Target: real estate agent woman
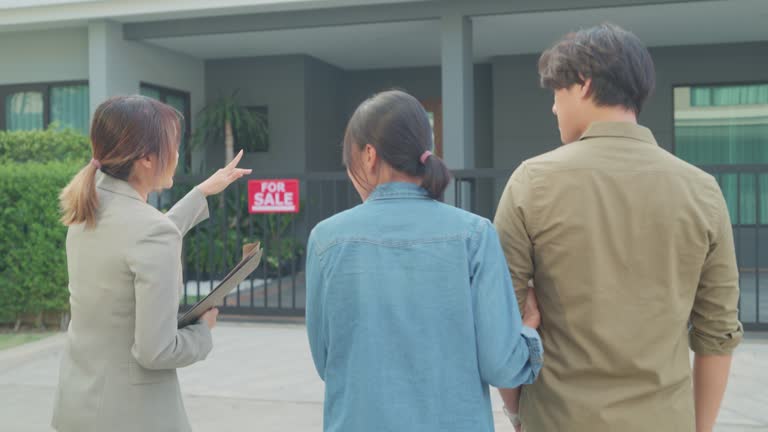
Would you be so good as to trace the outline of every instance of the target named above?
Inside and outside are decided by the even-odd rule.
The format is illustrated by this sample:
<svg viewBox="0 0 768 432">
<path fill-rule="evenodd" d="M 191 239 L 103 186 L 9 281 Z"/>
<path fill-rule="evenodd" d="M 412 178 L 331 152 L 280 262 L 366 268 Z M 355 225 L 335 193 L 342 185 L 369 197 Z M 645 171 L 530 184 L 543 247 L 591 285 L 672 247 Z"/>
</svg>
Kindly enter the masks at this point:
<svg viewBox="0 0 768 432">
<path fill-rule="evenodd" d="M 192 227 L 208 217 L 206 196 L 216 194 L 250 171 L 236 168 L 242 153 L 227 166 L 196 187 L 164 215 L 146 202 L 149 192 L 172 187 L 180 140 L 180 114 L 169 106 L 143 96 L 113 97 L 98 107 L 94 115 L 90 134 L 93 158 L 61 193 L 62 222 L 69 227 L 66 244 L 71 312 L 71 319 L 61 366 L 52 424 L 57 431 L 190 431 L 175 369 L 204 359 L 212 348 L 211 330 L 216 322 L 217 310 L 211 310 L 196 324 L 177 330 L 177 316 L 181 283 L 181 256 L 182 236 Z"/>
</svg>

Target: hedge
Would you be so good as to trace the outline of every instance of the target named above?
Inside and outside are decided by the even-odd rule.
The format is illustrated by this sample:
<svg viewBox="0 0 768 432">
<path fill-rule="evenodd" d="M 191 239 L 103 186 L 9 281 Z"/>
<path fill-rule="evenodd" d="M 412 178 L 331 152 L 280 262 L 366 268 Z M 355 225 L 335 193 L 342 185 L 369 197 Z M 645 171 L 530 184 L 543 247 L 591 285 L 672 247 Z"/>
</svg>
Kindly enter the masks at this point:
<svg viewBox="0 0 768 432">
<path fill-rule="evenodd" d="M 59 130 L 54 127 L 40 131 L 0 131 L 0 309 L 4 312 L 0 318 L 17 321 L 26 316 L 41 316 L 45 312 L 57 312 L 66 311 L 68 307 L 68 296 L 65 245 L 66 229 L 59 221 L 58 197 L 61 190 L 84 165 L 90 157 L 91 152 L 88 138 L 73 130 Z"/>
<path fill-rule="evenodd" d="M 89 138 L 76 131 L 69 129 L 60 130 L 53 126 L 45 130 L 25 131 L 0 131 L 0 165 L 4 164 L 26 162 L 35 162 L 40 163 L 56 161 L 69 161 L 83 164 L 90 159 L 91 149 Z"/>
<path fill-rule="evenodd" d="M 81 167 L 72 163 L 50 162 L 45 164 L 33 163 L 0 165 L 0 309 L 15 316 L 17 320 L 24 314 L 38 315 L 47 312 L 66 311 L 68 304 L 67 276 L 65 246 L 66 229 L 59 221 L 58 194 Z"/>
</svg>

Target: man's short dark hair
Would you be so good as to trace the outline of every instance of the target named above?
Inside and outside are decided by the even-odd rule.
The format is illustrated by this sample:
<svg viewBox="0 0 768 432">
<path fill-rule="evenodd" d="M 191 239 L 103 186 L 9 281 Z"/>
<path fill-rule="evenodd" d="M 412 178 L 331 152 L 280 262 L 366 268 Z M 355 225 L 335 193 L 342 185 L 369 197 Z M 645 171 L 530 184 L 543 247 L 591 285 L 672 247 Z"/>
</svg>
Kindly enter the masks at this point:
<svg viewBox="0 0 768 432">
<path fill-rule="evenodd" d="M 623 106 L 639 115 L 648 96 L 653 92 L 655 85 L 655 74 L 653 61 L 649 52 L 642 42 L 632 33 L 612 24 L 604 24 L 566 35 L 563 39 L 542 54 L 539 60 L 538 68 L 542 87 L 554 90 L 568 88 L 575 84 L 583 84 L 587 79 L 591 79 L 591 95 L 598 106 Z"/>
</svg>

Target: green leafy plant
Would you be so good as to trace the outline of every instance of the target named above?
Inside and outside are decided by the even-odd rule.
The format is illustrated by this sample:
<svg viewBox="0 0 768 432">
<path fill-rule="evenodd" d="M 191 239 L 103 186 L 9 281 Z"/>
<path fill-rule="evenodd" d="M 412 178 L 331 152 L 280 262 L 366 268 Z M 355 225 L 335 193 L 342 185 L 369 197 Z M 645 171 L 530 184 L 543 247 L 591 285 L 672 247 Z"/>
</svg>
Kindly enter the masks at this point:
<svg viewBox="0 0 768 432">
<path fill-rule="evenodd" d="M 234 156 L 235 139 L 242 143 L 261 140 L 266 140 L 268 132 L 266 119 L 261 115 L 257 115 L 241 105 L 236 91 L 228 96 L 222 96 L 202 109 L 198 115 L 197 125 L 193 138 L 194 146 L 206 145 L 206 146 L 223 144 L 225 151 L 225 163 L 230 162 Z"/>
<path fill-rule="evenodd" d="M 252 242 L 260 242 L 264 250 L 261 268 L 254 273 L 259 276 L 263 274 L 265 265 L 268 277 L 279 275 L 288 275 L 292 269 L 299 270 L 304 251 L 303 243 L 290 236 L 291 225 L 298 214 L 248 215 L 246 198 L 235 191 L 226 191 L 221 199 L 209 200 L 210 219 L 197 226 L 185 237 L 184 261 L 188 279 L 198 278 L 205 279 L 214 278 L 224 273 L 240 260 L 242 252 L 242 244 Z M 175 197 L 180 198 L 190 187 L 179 187 L 173 191 Z"/>
<path fill-rule="evenodd" d="M 260 228 L 262 244 L 265 248 L 265 255 L 263 260 L 269 275 L 287 275 L 293 269 L 298 271 L 300 267 L 300 263 L 304 253 L 304 246 L 296 239 L 287 236 L 287 232 L 294 220 L 299 214 L 271 214 L 267 215 L 260 224 Z"/>
<path fill-rule="evenodd" d="M 91 158 L 91 148 L 89 138 L 72 129 L 58 129 L 58 125 L 52 124 L 48 129 L 42 130 L 20 131 L 0 131 L 0 164 L 35 162 L 68 161 L 85 164 Z"/>
<path fill-rule="evenodd" d="M 45 314 L 65 312 L 68 308 L 68 298 L 65 244 L 66 229 L 59 221 L 58 196 L 61 190 L 85 164 L 92 155 L 88 137 L 72 129 L 61 129 L 55 124 L 44 130 L 22 131 L 0 131 L 0 308 L 3 320 L 12 320 L 18 330 L 23 317 L 33 316 L 38 326 L 42 326 Z"/>
<path fill-rule="evenodd" d="M 18 328 L 24 315 L 34 315 L 40 327 L 44 312 L 65 312 L 68 307 L 67 275 L 65 245 L 66 229 L 59 221 L 58 196 L 61 190 L 82 166 L 78 164 L 62 162 L 0 164 L 0 308 L 13 317 Z"/>
</svg>

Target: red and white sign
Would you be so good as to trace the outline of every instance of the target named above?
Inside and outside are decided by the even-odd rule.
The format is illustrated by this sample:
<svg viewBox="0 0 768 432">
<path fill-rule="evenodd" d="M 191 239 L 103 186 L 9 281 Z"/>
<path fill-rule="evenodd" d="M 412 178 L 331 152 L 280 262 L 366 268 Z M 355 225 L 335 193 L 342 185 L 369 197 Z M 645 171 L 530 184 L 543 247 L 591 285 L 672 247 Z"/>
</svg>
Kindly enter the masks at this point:
<svg viewBox="0 0 768 432">
<path fill-rule="evenodd" d="M 298 179 L 270 179 L 268 180 L 251 180 L 248 182 L 249 204 L 249 212 L 253 214 L 256 213 L 299 213 L 299 183 Z"/>
</svg>

